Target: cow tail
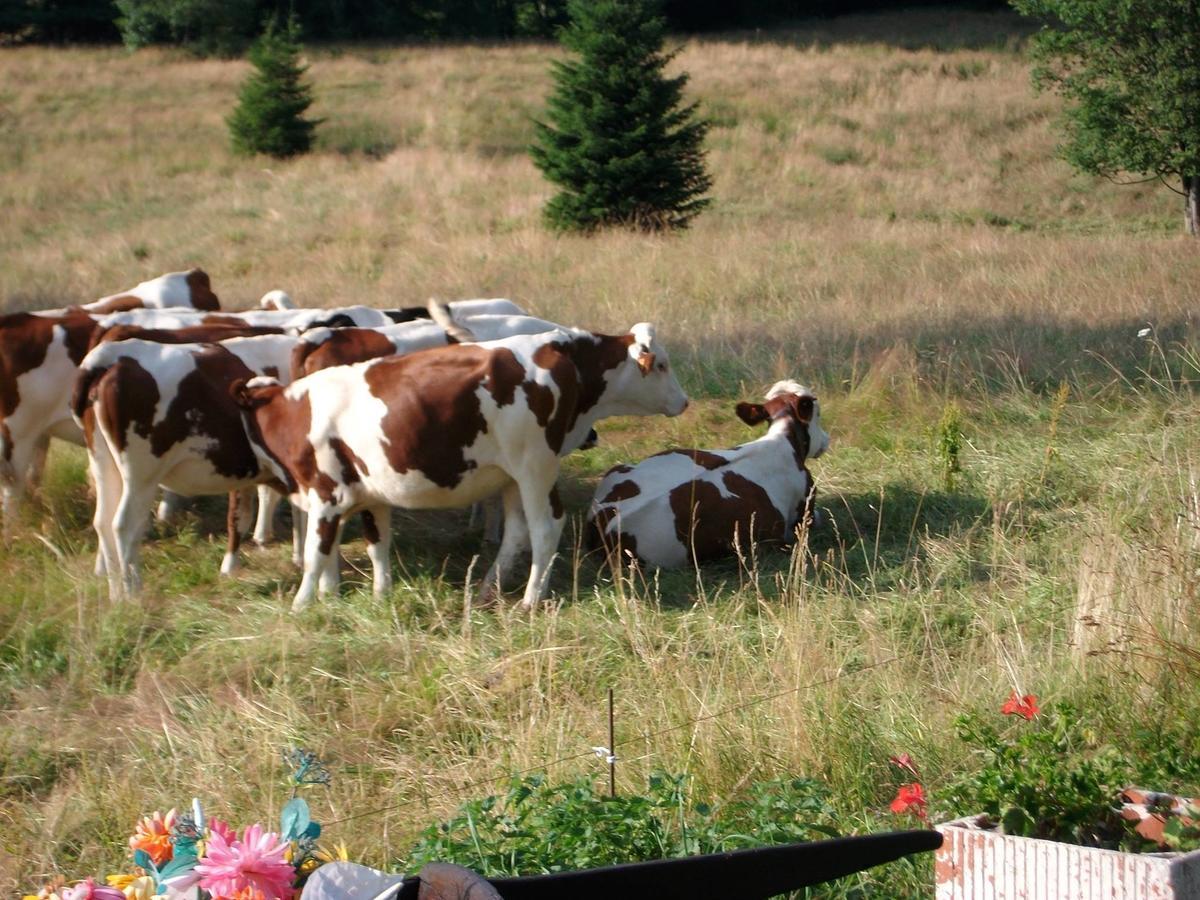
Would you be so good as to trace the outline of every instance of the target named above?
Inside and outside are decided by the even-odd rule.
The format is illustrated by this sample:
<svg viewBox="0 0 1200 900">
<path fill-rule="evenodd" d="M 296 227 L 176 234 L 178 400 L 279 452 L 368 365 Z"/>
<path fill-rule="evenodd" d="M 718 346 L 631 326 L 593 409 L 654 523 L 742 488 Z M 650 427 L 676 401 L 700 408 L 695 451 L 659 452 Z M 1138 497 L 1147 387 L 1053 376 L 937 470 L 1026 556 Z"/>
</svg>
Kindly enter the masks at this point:
<svg viewBox="0 0 1200 900">
<path fill-rule="evenodd" d="M 70 403 L 70 409 L 77 421 L 82 422 L 83 416 L 92 401 L 96 383 L 108 370 L 109 366 L 97 366 L 82 370 L 77 377 Z"/>
<path fill-rule="evenodd" d="M 448 304 L 432 298 L 428 301 L 427 308 L 432 320 L 445 331 L 448 340 L 452 343 L 472 342 L 477 341 L 474 333 L 461 324 L 455 321 Z"/>
</svg>

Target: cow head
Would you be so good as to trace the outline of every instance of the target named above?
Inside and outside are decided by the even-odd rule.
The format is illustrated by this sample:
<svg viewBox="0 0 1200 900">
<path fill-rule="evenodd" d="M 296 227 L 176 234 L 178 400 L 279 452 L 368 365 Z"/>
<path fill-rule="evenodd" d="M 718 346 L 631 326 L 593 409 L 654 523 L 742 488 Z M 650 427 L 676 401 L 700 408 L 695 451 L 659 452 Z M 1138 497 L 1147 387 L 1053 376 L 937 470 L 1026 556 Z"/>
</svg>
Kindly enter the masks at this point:
<svg viewBox="0 0 1200 900">
<path fill-rule="evenodd" d="M 763 404 L 743 402 L 737 404 L 736 413 L 747 425 L 755 425 L 768 420 L 772 422 L 783 421 L 790 423 L 789 427 L 807 429 L 808 449 L 805 455 L 809 458 L 816 458 L 823 454 L 829 445 L 829 435 L 821 428 L 819 403 L 812 391 L 793 381 L 781 381 L 770 387 Z"/>
<path fill-rule="evenodd" d="M 619 397 L 622 407 L 628 408 L 628 413 L 623 410 L 614 414 L 660 414 L 671 416 L 679 415 L 687 408 L 688 400 L 672 369 L 666 349 L 656 339 L 654 326 L 649 323 L 637 323 L 623 339 L 628 342 L 628 365 L 620 365 L 609 384 L 614 397 Z"/>
</svg>

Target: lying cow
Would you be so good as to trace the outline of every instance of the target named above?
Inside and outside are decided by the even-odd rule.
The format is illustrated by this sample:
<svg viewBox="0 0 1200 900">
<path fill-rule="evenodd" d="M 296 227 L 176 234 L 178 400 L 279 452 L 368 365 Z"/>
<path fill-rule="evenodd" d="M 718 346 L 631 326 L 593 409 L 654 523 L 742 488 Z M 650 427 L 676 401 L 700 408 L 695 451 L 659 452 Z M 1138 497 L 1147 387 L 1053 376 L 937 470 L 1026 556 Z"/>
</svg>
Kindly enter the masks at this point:
<svg viewBox="0 0 1200 900">
<path fill-rule="evenodd" d="M 183 496 L 223 494 L 271 481 L 271 474 L 262 470 L 242 428 L 241 414 L 230 396 L 231 383 L 268 372 L 285 373 L 296 338 L 289 335 L 266 335 L 206 344 L 168 344 L 137 340 L 101 344 L 83 359 L 70 407 L 85 435 L 97 495 L 94 522 L 112 596 L 136 591 L 140 584 L 138 547 L 149 519 L 152 498 L 159 485 Z M 237 507 L 231 503 L 231 540 L 221 571 L 231 571 L 241 530 L 235 521 Z"/>
<path fill-rule="evenodd" d="M 592 545 L 620 551 L 649 565 L 672 568 L 736 552 L 748 552 L 753 543 L 766 540 L 787 542 L 798 524 L 810 513 L 813 483 L 805 461 L 819 456 L 828 448 L 829 435 L 821 429 L 819 406 L 812 392 L 792 381 L 780 381 L 768 391 L 764 404 L 738 403 L 735 413 L 750 426 L 769 420 L 770 426 L 764 437 L 728 450 L 671 450 L 653 456 L 634 466 L 620 465 L 607 472 L 594 495 L 589 514 L 589 534 Z"/>
<path fill-rule="evenodd" d="M 284 387 L 266 378 L 235 387 L 235 397 L 243 408 L 248 435 L 263 466 L 284 483 L 293 501 L 308 511 L 303 578 L 293 602 L 294 612 L 338 585 L 336 548 L 342 521 L 349 514 L 362 509 L 377 593 L 389 590 L 390 508 L 443 508 L 467 506 L 501 490 L 505 513 L 504 534 L 498 557 L 485 581 L 497 589 L 520 551 L 532 546 L 532 561 L 522 605 L 530 609 L 544 593 L 551 561 L 565 520 L 556 485 L 560 456 L 582 444 L 596 419 L 613 415 L 679 415 L 688 403 L 650 324 L 640 323 L 625 335 L 605 336 L 571 328 L 480 344 L 462 344 L 323 370 Z"/>
</svg>

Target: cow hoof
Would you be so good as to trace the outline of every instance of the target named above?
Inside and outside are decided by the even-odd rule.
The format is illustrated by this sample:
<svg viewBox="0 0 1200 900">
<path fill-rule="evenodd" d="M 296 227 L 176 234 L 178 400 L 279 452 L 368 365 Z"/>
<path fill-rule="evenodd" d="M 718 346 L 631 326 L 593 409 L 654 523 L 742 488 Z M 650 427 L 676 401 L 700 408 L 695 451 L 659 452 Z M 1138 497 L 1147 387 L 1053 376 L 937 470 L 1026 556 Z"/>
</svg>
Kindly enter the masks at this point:
<svg viewBox="0 0 1200 900">
<path fill-rule="evenodd" d="M 234 555 L 228 553 L 224 555 L 220 568 L 220 574 L 223 576 L 231 576 L 239 569 L 239 563 L 238 558 Z"/>
<path fill-rule="evenodd" d="M 478 609 L 494 609 L 500 604 L 501 594 L 494 582 L 489 581 L 480 585 L 479 589 L 472 600 L 471 607 Z"/>
</svg>

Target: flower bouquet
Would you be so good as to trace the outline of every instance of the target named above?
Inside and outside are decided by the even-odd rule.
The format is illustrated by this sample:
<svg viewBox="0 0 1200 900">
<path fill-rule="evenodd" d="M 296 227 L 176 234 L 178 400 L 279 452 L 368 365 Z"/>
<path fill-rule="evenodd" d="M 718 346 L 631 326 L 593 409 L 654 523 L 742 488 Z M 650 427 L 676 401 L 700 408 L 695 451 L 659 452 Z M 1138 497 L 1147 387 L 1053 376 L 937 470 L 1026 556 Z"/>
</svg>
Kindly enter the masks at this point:
<svg viewBox="0 0 1200 900">
<path fill-rule="evenodd" d="M 302 750 L 290 750 L 283 757 L 293 765 L 293 796 L 281 811 L 280 829 L 273 833 L 257 822 L 244 827 L 240 832 L 221 819 L 206 818 L 199 799 L 193 799 L 190 812 L 182 814 L 171 808 L 165 815 L 157 811 L 139 820 L 129 841 L 130 865 L 128 871 L 108 875 L 100 885 L 92 876 L 72 884 L 59 877 L 34 894 L 25 895 L 24 900 L 242 900 L 293 900 L 310 874 L 324 863 L 347 858 L 344 846 L 334 849 L 317 845 L 322 826 L 312 819 L 307 802 L 294 794 L 301 784 L 329 784 L 329 773 L 313 753 Z"/>
</svg>

